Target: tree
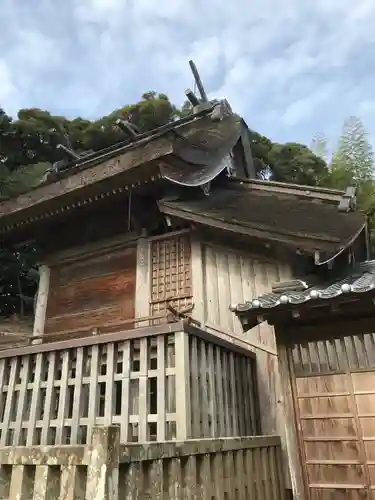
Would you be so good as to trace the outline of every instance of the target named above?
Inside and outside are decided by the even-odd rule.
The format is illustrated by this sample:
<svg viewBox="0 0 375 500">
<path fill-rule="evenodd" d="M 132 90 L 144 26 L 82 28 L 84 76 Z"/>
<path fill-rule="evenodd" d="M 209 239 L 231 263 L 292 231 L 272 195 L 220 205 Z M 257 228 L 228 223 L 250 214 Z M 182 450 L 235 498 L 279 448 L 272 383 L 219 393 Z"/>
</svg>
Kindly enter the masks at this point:
<svg viewBox="0 0 375 500">
<path fill-rule="evenodd" d="M 368 135 L 362 122 L 357 118 L 353 116 L 345 120 L 341 135 L 339 139 L 338 146 L 332 157 L 330 164 L 330 184 L 340 189 L 344 189 L 349 185 L 356 185 L 360 190 L 373 182 L 373 165 L 374 157 L 372 147 L 368 139 Z"/>
<path fill-rule="evenodd" d="M 292 143 L 280 144 L 274 143 L 268 154 L 269 163 L 271 174 L 271 179 L 277 181 L 309 185 L 318 185 L 328 172 L 326 162 L 314 154 L 307 146 L 297 143 Z"/>
<path fill-rule="evenodd" d="M 328 141 L 326 137 L 322 134 L 317 134 L 313 139 L 310 146 L 311 151 L 317 156 L 322 159 L 327 163 L 328 163 L 329 154 L 328 149 Z"/>
<path fill-rule="evenodd" d="M 327 154 L 328 174 L 323 181 L 323 185 L 337 189 L 345 190 L 349 186 L 355 186 L 357 190 L 358 209 L 368 215 L 370 230 L 373 235 L 372 240 L 372 245 L 375 249 L 375 235 L 373 230 L 375 229 L 375 186 L 373 170 L 374 166 L 374 156 L 372 147 L 365 128 L 361 120 L 353 116 L 351 116 L 344 122 L 336 150 L 335 150 L 330 159 Z"/>
</svg>

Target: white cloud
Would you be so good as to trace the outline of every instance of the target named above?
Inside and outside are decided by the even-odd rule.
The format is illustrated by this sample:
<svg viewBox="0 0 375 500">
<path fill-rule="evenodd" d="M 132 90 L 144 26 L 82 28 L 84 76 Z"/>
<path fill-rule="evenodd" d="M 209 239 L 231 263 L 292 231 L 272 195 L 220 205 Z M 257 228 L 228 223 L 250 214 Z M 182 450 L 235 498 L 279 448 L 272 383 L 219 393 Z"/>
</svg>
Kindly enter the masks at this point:
<svg viewBox="0 0 375 500">
<path fill-rule="evenodd" d="M 16 87 L 13 82 L 11 73 L 8 65 L 5 60 L 0 59 L 0 102 L 5 102 L 13 99 L 16 93 Z"/>
<path fill-rule="evenodd" d="M 254 128 L 278 140 L 296 140 L 309 142 L 312 135 L 320 131 L 329 134 L 339 130 L 344 116 L 357 113 L 371 123 L 375 115 L 373 100 L 375 54 L 372 47 L 375 40 L 375 3 L 371 0 L 317 0 L 310 2 L 295 0 L 263 0 L 228 2 L 221 0 L 162 0 L 67 0 L 60 2 L 45 0 L 26 2 L 19 0 L 2 0 L 0 4 L 0 105 L 14 115 L 20 107 L 39 106 L 60 114 L 96 117 L 135 100 L 145 91 L 153 89 L 167 93 L 175 103 L 182 104 L 184 90 L 193 84 L 187 61 L 192 58 L 198 66 L 209 94 L 218 97 L 226 97 Z"/>
</svg>

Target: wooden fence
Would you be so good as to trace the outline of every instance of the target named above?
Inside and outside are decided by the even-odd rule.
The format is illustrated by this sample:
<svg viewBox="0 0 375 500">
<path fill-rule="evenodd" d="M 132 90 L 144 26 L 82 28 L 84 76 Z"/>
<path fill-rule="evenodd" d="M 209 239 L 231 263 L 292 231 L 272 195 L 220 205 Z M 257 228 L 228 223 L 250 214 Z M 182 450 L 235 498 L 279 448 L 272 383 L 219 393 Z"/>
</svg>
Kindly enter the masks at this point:
<svg viewBox="0 0 375 500">
<path fill-rule="evenodd" d="M 147 445 L 120 445 L 120 430 L 117 426 L 93 428 L 91 445 L 36 447 L 20 447 L 0 449 L 0 499 L 5 500 L 24 500 L 28 499 L 47 500 L 139 500 L 143 499 L 240 500 L 251 498 L 258 500 L 282 500 L 285 494 L 281 461 L 280 438 L 271 436 L 242 438 L 206 439 L 196 441 L 155 443 Z"/>
<path fill-rule="evenodd" d="M 121 443 L 178 440 L 193 438 L 224 437 L 260 434 L 257 406 L 255 363 L 254 355 L 201 330 L 185 326 L 182 321 L 176 323 L 25 347 L 0 351 L 0 447 L 13 446 L 86 444 L 90 442 L 92 429 L 96 425 L 119 425 Z"/>
</svg>

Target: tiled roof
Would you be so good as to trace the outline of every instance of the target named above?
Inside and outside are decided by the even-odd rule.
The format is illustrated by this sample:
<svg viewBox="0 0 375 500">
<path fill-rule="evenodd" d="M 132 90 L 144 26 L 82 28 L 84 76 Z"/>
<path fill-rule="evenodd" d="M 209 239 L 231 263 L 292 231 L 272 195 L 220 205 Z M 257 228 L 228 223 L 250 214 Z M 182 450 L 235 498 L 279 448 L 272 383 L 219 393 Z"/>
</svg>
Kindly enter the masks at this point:
<svg viewBox="0 0 375 500">
<path fill-rule="evenodd" d="M 247 302 L 240 304 L 231 305 L 231 310 L 239 315 L 249 312 L 254 312 L 259 311 L 259 315 L 268 310 L 278 307 L 303 304 L 309 301 L 332 299 L 341 295 L 352 294 L 365 293 L 375 289 L 375 260 L 360 263 L 348 276 L 317 286 L 305 285 L 300 281 L 297 292 L 291 285 L 286 284 L 284 291 L 282 282 L 278 286 L 280 292 L 266 294 Z"/>
</svg>

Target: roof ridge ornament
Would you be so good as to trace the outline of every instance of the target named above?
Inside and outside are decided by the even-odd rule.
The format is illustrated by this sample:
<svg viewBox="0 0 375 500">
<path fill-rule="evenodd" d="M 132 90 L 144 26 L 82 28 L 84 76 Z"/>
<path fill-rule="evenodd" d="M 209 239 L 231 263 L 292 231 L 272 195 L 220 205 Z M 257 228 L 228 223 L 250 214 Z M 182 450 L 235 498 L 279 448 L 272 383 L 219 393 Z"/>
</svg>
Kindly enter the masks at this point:
<svg viewBox="0 0 375 500">
<path fill-rule="evenodd" d="M 342 212 L 346 212 L 355 211 L 356 209 L 357 204 L 356 191 L 356 187 L 354 186 L 349 186 L 346 190 L 339 203 L 338 210 L 338 211 Z"/>
</svg>

